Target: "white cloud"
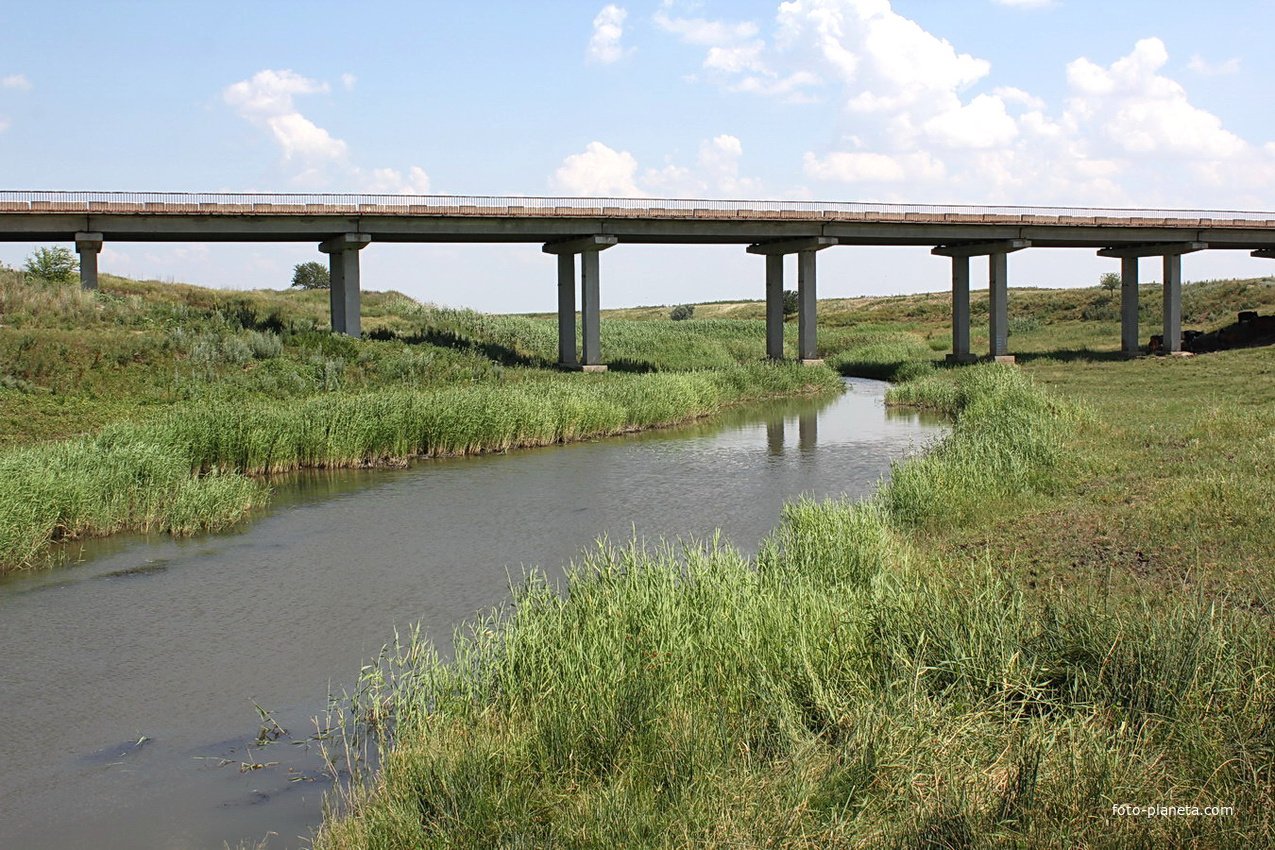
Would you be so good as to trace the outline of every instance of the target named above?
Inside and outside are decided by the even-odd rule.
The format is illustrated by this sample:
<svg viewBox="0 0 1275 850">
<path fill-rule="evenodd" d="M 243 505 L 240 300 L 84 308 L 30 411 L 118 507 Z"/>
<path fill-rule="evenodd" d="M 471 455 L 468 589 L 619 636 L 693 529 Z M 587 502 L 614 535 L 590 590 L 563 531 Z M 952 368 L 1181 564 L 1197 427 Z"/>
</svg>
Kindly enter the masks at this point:
<svg viewBox="0 0 1275 850">
<path fill-rule="evenodd" d="M 992 0 L 999 5 L 1014 8 L 1043 8 L 1053 5 L 1053 0 Z"/>
<path fill-rule="evenodd" d="M 924 130 L 928 138 L 944 147 L 984 149 L 1007 146 L 1018 134 L 1018 125 L 1006 111 L 1004 101 L 997 95 L 979 95 L 969 103 L 934 116 L 925 122 Z"/>
<path fill-rule="evenodd" d="M 1157 72 L 1168 62 L 1168 51 L 1159 38 L 1146 38 L 1137 42 L 1130 53 L 1104 68 L 1085 58 L 1078 59 L 1068 65 L 1068 80 L 1074 94 L 1068 105 L 1069 112 L 1095 129 L 1120 150 L 1133 154 L 1168 154 L 1224 160 L 1242 153 L 1247 146 L 1243 140 L 1223 127 L 1218 117 L 1191 104 L 1184 87 Z"/>
<path fill-rule="evenodd" d="M 306 78 L 290 70 L 267 70 L 259 72 L 249 79 L 234 83 L 223 91 L 223 99 L 247 120 L 266 127 L 279 145 L 286 160 L 298 156 L 313 160 L 345 158 L 347 152 L 346 142 L 333 137 L 325 130 L 303 116 L 295 107 L 294 96 L 329 92 L 328 84 Z"/>
<path fill-rule="evenodd" d="M 584 152 L 567 156 L 551 178 L 551 184 L 555 190 L 571 195 L 596 196 L 638 197 L 646 194 L 634 183 L 638 166 L 635 158 L 628 151 L 617 151 L 598 141 L 588 143 Z"/>
<path fill-rule="evenodd" d="M 1189 61 L 1187 67 L 1192 71 L 1205 76 L 1219 76 L 1236 74 L 1241 70 L 1241 60 L 1236 56 L 1216 64 L 1209 62 L 1196 53 Z"/>
<path fill-rule="evenodd" d="M 623 35 L 623 24 L 627 16 L 627 10 L 610 3 L 602 9 L 593 20 L 593 32 L 587 48 L 587 56 L 589 60 L 604 64 L 614 63 L 632 51 L 624 49 L 621 43 Z"/>
<path fill-rule="evenodd" d="M 4 116 L 0 114 L 0 133 L 6 132 L 11 125 L 10 121 Z"/>
<path fill-rule="evenodd" d="M 654 14 L 654 22 L 662 29 L 673 34 L 686 43 L 701 46 L 714 47 L 734 44 L 753 39 L 759 32 L 758 24 L 750 21 L 732 22 L 699 18 L 690 18 L 672 17 L 662 8 Z"/>
<path fill-rule="evenodd" d="M 252 124 L 265 129 L 279 148 L 285 161 L 295 163 L 298 170 L 291 175 L 290 181 L 295 189 L 384 193 L 424 194 L 430 190 L 430 178 L 421 166 L 411 166 L 405 173 L 392 168 L 363 168 L 350 162 L 348 144 L 302 114 L 294 102 L 298 96 L 329 93 L 331 87 L 326 83 L 304 77 L 290 70 L 267 69 L 223 89 L 223 99 L 243 118 Z M 356 83 L 354 75 L 346 74 L 341 77 L 343 87 L 348 91 Z"/>
<path fill-rule="evenodd" d="M 428 194 L 430 190 L 430 177 L 420 166 L 412 166 L 405 175 L 394 168 L 378 168 L 365 172 L 359 168 L 354 171 L 359 191 L 380 194 Z"/>
<path fill-rule="evenodd" d="M 833 152 L 821 158 L 808 151 L 804 157 L 804 172 L 814 179 L 853 183 L 863 182 L 874 183 L 897 183 L 907 181 L 930 181 L 942 178 L 946 172 L 945 164 L 924 152 L 894 155 L 871 152 Z"/>
<path fill-rule="evenodd" d="M 351 91 L 354 89 L 357 82 L 357 77 L 351 73 L 343 73 L 340 78 L 343 88 L 347 91 Z"/>
<path fill-rule="evenodd" d="M 617 151 L 598 141 L 591 142 L 582 153 L 568 155 L 549 181 L 553 189 L 570 195 L 635 197 L 649 196 L 680 197 L 736 197 L 755 196 L 761 191 L 757 180 L 740 175 L 740 162 L 743 156 L 743 146 L 739 138 L 727 133 L 700 142 L 694 167 L 670 161 L 661 167 L 640 170 L 636 158 L 628 151 Z"/>
<path fill-rule="evenodd" d="M 5 89 L 24 91 L 30 90 L 33 86 L 25 75 L 19 73 L 0 77 L 0 88 Z"/>
<path fill-rule="evenodd" d="M 1208 203 L 1269 205 L 1260 187 L 1275 187 L 1275 145 L 1252 145 L 1224 126 L 1222 119 L 1193 102 L 1184 86 L 1165 74 L 1170 51 L 1159 38 L 1145 38 L 1107 64 L 1082 57 L 1066 65 L 1067 95 L 1054 104 L 994 73 L 990 63 L 893 10 L 890 0 L 787 0 L 780 2 L 771 27 L 673 14 L 673 0 L 665 0 L 654 22 L 681 40 L 704 48 L 697 80 L 726 90 L 798 102 L 839 104 L 823 144 L 812 143 L 803 157 L 804 173 L 818 195 L 818 181 L 855 186 L 883 201 L 889 197 L 953 202 L 1197 206 Z M 666 186 L 708 186 L 704 164 L 671 163 L 643 175 L 637 185 L 663 191 Z M 1238 68 L 1238 60 L 1210 63 L 1196 56 L 1189 66 L 1197 73 L 1228 73 Z M 1001 5 L 1042 7 L 1057 4 L 1019 0 Z"/>
</svg>

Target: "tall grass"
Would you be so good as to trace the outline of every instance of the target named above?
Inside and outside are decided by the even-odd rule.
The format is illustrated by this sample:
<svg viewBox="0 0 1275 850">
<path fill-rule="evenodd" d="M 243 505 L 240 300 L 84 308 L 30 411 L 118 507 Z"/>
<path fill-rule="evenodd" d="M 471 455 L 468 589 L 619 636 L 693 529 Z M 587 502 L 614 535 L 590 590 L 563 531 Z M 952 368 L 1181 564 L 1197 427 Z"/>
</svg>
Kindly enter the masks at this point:
<svg viewBox="0 0 1275 850">
<path fill-rule="evenodd" d="M 505 607 L 457 632 L 450 662 L 416 638 L 398 646 L 368 671 L 342 722 L 347 735 L 367 734 L 379 749 L 381 769 L 354 783 L 317 838 L 319 848 L 476 847 L 698 847 L 1267 846 L 1275 835 L 1271 812 L 1275 639 L 1262 615 L 1210 607 L 1190 598 L 1105 599 L 1080 595 L 1028 596 L 994 564 L 937 564 L 899 534 L 914 521 L 911 505 L 885 494 L 866 503 L 801 502 L 786 509 L 782 523 L 751 561 L 718 540 L 681 549 L 600 546 L 571 571 L 564 594 L 532 575 Z M 1023 407 L 1031 417 L 1066 419 L 1006 369 L 987 368 L 960 387 L 965 400 L 951 437 L 913 484 L 938 502 L 983 440 L 984 419 Z M 1117 804 L 1233 805 L 1231 816 L 1150 819 L 1112 816 Z M 1044 462 L 1031 433 L 1011 428 L 999 436 L 1028 465 Z M 1030 476 L 1011 478 L 1002 491 L 1034 487 Z"/>
<path fill-rule="evenodd" d="M 10 568 L 31 563 L 48 543 L 61 539 L 133 529 L 161 529 L 183 533 L 225 525 L 266 500 L 264 487 L 242 475 L 276 473 L 307 467 L 343 467 L 401 463 L 416 457 L 504 451 L 670 425 L 709 415 L 730 404 L 779 394 L 836 392 L 841 386 L 831 371 L 759 364 L 699 373 L 632 375 L 546 375 L 511 384 L 480 384 L 429 391 L 395 390 L 357 394 L 333 394 L 275 402 L 212 403 L 172 409 L 142 424 L 116 423 L 94 436 L 0 453 L 0 566 Z"/>
</svg>

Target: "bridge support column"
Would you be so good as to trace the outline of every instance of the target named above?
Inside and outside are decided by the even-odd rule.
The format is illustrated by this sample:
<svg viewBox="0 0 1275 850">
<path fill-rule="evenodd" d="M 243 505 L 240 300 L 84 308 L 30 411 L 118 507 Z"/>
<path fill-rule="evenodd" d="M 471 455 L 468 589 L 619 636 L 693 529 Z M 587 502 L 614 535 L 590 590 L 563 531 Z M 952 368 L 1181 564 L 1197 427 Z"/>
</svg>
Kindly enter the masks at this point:
<svg viewBox="0 0 1275 850">
<path fill-rule="evenodd" d="M 574 369 L 579 367 L 576 345 L 576 302 L 575 255 L 569 254 L 561 254 L 557 256 L 558 270 L 558 364 L 561 368 Z"/>
<path fill-rule="evenodd" d="M 618 243 L 618 239 L 613 236 L 596 235 L 543 244 L 542 251 L 558 257 L 558 292 L 559 368 L 586 371 L 606 371 L 607 367 L 601 363 L 600 346 L 600 273 L 599 252 Z M 577 254 L 580 258 L 581 276 L 581 309 L 582 349 L 580 359 L 576 355 L 576 307 L 575 264 Z"/>
<path fill-rule="evenodd" d="M 817 310 L 816 273 L 816 250 L 803 250 L 798 253 L 798 311 L 799 361 L 807 365 L 820 365 L 823 361 L 818 357 L 816 316 Z"/>
<path fill-rule="evenodd" d="M 963 243 L 934 247 L 931 254 L 950 257 L 953 261 L 953 360 L 960 363 L 962 353 L 966 361 L 971 359 L 969 352 L 968 257 L 987 255 L 989 266 L 989 357 L 996 362 L 1014 363 L 1014 357 L 1008 353 L 1008 322 L 1007 299 L 1008 287 L 1007 254 L 1030 247 L 1030 240 L 1014 239 L 995 242 Z M 963 353 L 958 349 L 958 336 L 964 332 Z"/>
<path fill-rule="evenodd" d="M 79 256 L 81 290 L 90 291 L 97 290 L 99 286 L 98 279 L 98 257 L 103 245 L 103 233 L 77 232 L 75 236 L 76 249 Z"/>
<path fill-rule="evenodd" d="M 1137 257 L 1126 257 L 1121 259 L 1121 349 L 1124 356 L 1131 357 L 1140 354 L 1139 339 L 1139 262 Z"/>
<path fill-rule="evenodd" d="M 585 368 L 594 367 L 606 368 L 601 364 L 600 351 L 600 267 L 598 251 L 581 252 L 581 294 L 582 364 Z"/>
<path fill-rule="evenodd" d="M 1008 331 L 1007 298 L 1008 282 L 1006 253 L 1000 252 L 988 255 L 989 269 L 989 356 L 996 361 L 1006 360 L 1013 363 L 1013 357 L 1008 354 Z"/>
<path fill-rule="evenodd" d="M 1163 350 L 1168 354 L 1182 351 L 1181 312 L 1181 254 L 1166 254 L 1163 258 Z"/>
<path fill-rule="evenodd" d="M 1199 242 L 1130 245 L 1101 249 L 1097 256 L 1122 259 L 1121 273 L 1122 291 L 1121 314 L 1121 348 L 1126 355 L 1133 356 L 1140 352 L 1138 341 L 1138 258 L 1157 256 L 1163 257 L 1164 279 L 1163 290 L 1164 308 L 1162 350 L 1168 353 L 1181 352 L 1181 255 L 1208 248 L 1207 244 Z"/>
<path fill-rule="evenodd" d="M 749 245 L 746 252 L 766 256 L 766 317 L 767 323 L 766 354 L 769 359 L 780 361 L 783 357 L 783 285 L 784 281 L 783 258 L 789 254 L 798 254 L 798 360 L 807 365 L 820 365 L 823 361 L 818 358 L 816 339 L 817 294 L 816 289 L 816 251 L 838 244 L 837 238 L 820 236 L 791 239 Z"/>
<path fill-rule="evenodd" d="M 952 268 L 952 352 L 947 359 L 950 363 L 972 363 L 978 358 L 970 352 L 970 306 L 969 283 L 969 256 L 953 256 L 951 260 Z"/>
<path fill-rule="evenodd" d="M 370 234 L 348 233 L 327 240 L 319 245 L 319 250 L 329 256 L 330 289 L 329 293 L 332 331 L 357 338 L 361 336 L 361 292 L 359 252 L 369 244 L 371 238 Z"/>
<path fill-rule="evenodd" d="M 766 357 L 774 361 L 783 361 L 784 353 L 783 266 L 784 258 L 782 254 L 766 255 Z"/>
</svg>

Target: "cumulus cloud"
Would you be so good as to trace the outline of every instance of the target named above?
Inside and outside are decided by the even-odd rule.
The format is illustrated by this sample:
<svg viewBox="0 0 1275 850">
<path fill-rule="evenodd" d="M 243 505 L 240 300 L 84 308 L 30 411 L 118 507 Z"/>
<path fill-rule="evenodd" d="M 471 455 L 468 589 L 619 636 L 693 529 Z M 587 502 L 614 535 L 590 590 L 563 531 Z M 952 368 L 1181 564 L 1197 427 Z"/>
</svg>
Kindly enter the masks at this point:
<svg viewBox="0 0 1275 850">
<path fill-rule="evenodd" d="M 27 77 L 23 74 L 19 73 L 0 77 L 0 88 L 4 89 L 24 91 L 30 90 L 33 87 Z"/>
<path fill-rule="evenodd" d="M 266 70 L 260 71 L 249 79 L 230 84 L 223 92 L 223 99 L 245 119 L 267 128 L 287 159 L 299 156 L 308 159 L 343 159 L 347 153 L 347 145 L 302 115 L 295 106 L 294 99 L 297 95 L 328 93 L 328 84 L 306 78 L 290 70 Z"/>
<path fill-rule="evenodd" d="M 1224 159 L 1242 153 L 1247 145 L 1239 137 L 1225 129 L 1217 116 L 1193 105 L 1180 84 L 1159 73 L 1168 60 L 1168 50 L 1159 38 L 1146 38 L 1137 42 L 1131 53 L 1104 68 L 1082 57 L 1067 66 L 1068 80 L 1074 94 L 1068 105 L 1072 113 L 1095 127 L 1117 148 L 1132 154 L 1171 154 L 1214 159 Z"/>
<path fill-rule="evenodd" d="M 617 62 L 631 51 L 624 48 L 621 43 L 623 35 L 623 25 L 628 13 L 624 8 L 610 3 L 602 9 L 593 20 L 593 32 L 587 48 L 587 56 L 590 61 L 605 64 Z"/>
<path fill-rule="evenodd" d="M 871 152 L 833 152 L 821 158 L 809 152 L 804 155 L 804 172 L 814 179 L 854 183 L 897 183 L 907 181 L 930 181 L 943 178 L 947 172 L 944 164 L 927 153 L 919 152 L 895 155 Z"/>
<path fill-rule="evenodd" d="M 743 146 L 739 138 L 729 134 L 722 134 L 700 142 L 694 166 L 669 161 L 661 167 L 640 168 L 637 159 L 627 151 L 617 151 L 598 141 L 591 142 L 583 152 L 567 156 L 550 180 L 552 188 L 565 194 L 591 196 L 639 197 L 654 195 L 668 197 L 743 196 L 755 195 L 761 190 L 757 181 L 741 175 L 740 163 L 743 156 Z"/>
<path fill-rule="evenodd" d="M 340 78 L 343 88 L 347 91 L 351 91 L 354 89 L 357 82 L 357 77 L 351 73 L 343 73 Z"/>
<path fill-rule="evenodd" d="M 802 160 L 804 174 L 812 180 L 851 187 L 864 198 L 908 195 L 910 200 L 988 203 L 1036 202 L 1087 205 L 1198 205 L 1208 203 L 1268 205 L 1261 187 L 1275 187 L 1275 145 L 1252 145 L 1224 126 L 1222 119 L 1193 102 L 1183 84 L 1167 75 L 1168 49 L 1158 37 L 1139 40 L 1126 55 L 1102 60 L 1081 56 L 1065 66 L 1066 95 L 1052 103 L 998 75 L 989 63 L 896 11 L 889 0 L 785 0 L 769 24 L 675 16 L 673 0 L 666 0 L 654 20 L 665 32 L 703 49 L 698 81 L 728 91 L 798 102 L 820 101 L 830 119 L 827 138 L 809 147 Z M 1197 74 L 1237 71 L 1239 61 L 1209 62 L 1197 56 L 1187 65 Z M 703 170 L 678 164 L 659 170 L 663 182 L 687 182 Z M 1005 0 L 1003 6 L 1046 6 L 1050 3 Z"/>
<path fill-rule="evenodd" d="M 759 28 L 756 23 L 749 21 L 741 21 L 735 22 L 697 18 L 672 17 L 667 10 L 672 5 L 667 3 L 653 15 L 655 23 L 662 29 L 675 35 L 684 42 L 695 45 L 713 47 L 733 44 L 752 39 L 758 34 Z"/>
<path fill-rule="evenodd" d="M 584 152 L 569 155 L 555 172 L 551 180 L 554 189 L 570 195 L 630 197 L 639 197 L 646 194 L 634 183 L 638 166 L 635 158 L 628 151 L 617 151 L 598 141 L 588 143 Z"/>
<path fill-rule="evenodd" d="M 301 113 L 295 101 L 300 96 L 330 93 L 328 83 L 304 77 L 294 71 L 265 69 L 249 78 L 229 85 L 223 91 L 223 100 L 252 125 L 265 129 L 278 147 L 285 161 L 293 163 L 298 169 L 290 178 L 295 188 L 311 190 L 335 190 L 376 193 L 424 194 L 430 190 L 430 180 L 425 170 L 413 165 L 404 172 L 391 168 L 363 168 L 351 162 L 348 145 Z M 356 81 L 352 74 L 344 74 L 341 78 L 342 87 L 350 91 Z"/>
</svg>

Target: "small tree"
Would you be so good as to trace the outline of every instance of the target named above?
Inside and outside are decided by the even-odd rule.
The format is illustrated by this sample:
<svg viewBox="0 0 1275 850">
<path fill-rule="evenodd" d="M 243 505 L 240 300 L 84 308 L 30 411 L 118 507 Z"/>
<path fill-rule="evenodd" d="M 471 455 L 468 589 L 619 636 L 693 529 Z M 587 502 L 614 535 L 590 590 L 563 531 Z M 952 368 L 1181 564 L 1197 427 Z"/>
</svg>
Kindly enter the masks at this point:
<svg viewBox="0 0 1275 850">
<path fill-rule="evenodd" d="M 25 271 L 32 276 L 55 282 L 70 281 L 78 270 L 78 262 L 72 251 L 62 245 L 51 248 L 37 248 L 26 260 Z"/>
<path fill-rule="evenodd" d="M 799 309 L 799 300 L 797 290 L 784 290 L 782 299 L 783 303 L 783 314 L 787 316 L 796 314 Z"/>
<path fill-rule="evenodd" d="M 670 312 L 670 319 L 674 321 L 680 321 L 692 318 L 694 311 L 694 305 L 688 304 L 674 306 Z"/>
<path fill-rule="evenodd" d="M 1109 292 L 1119 289 L 1121 285 L 1121 276 L 1113 272 L 1102 273 L 1099 280 L 1099 284 L 1101 288 Z"/>
<path fill-rule="evenodd" d="M 295 265 L 292 283 L 293 287 L 309 290 L 330 288 L 329 270 L 322 262 L 310 261 Z"/>
</svg>

